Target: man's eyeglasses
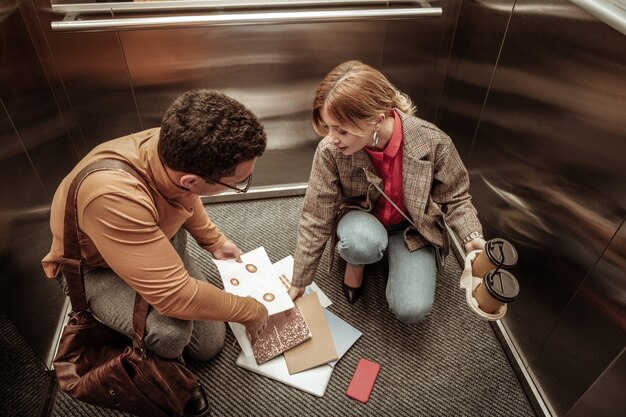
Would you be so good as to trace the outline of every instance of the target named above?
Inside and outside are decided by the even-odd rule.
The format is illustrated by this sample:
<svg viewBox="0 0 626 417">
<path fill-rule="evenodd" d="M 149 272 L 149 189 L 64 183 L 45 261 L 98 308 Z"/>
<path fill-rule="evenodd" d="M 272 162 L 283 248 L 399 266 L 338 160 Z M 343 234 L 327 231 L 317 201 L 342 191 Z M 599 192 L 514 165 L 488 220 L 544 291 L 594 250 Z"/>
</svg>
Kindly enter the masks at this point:
<svg viewBox="0 0 626 417">
<path fill-rule="evenodd" d="M 220 181 L 216 180 L 211 180 L 211 182 L 216 183 L 231 189 L 238 193 L 246 193 L 250 187 L 251 183 L 252 175 L 251 173 L 247 178 L 240 182 L 235 184 L 236 185 L 230 185 Z"/>
</svg>

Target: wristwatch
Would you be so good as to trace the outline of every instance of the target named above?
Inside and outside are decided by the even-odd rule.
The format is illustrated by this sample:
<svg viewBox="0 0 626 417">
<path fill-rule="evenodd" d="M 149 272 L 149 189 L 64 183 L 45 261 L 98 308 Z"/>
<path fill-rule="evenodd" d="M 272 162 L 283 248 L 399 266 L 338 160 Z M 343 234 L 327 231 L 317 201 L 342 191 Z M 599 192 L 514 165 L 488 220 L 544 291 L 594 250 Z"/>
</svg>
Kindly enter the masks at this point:
<svg viewBox="0 0 626 417">
<path fill-rule="evenodd" d="M 463 245 L 467 244 L 467 243 L 476 238 L 483 238 L 483 235 L 479 232 L 475 232 L 472 232 L 463 239 L 462 242 Z"/>
</svg>

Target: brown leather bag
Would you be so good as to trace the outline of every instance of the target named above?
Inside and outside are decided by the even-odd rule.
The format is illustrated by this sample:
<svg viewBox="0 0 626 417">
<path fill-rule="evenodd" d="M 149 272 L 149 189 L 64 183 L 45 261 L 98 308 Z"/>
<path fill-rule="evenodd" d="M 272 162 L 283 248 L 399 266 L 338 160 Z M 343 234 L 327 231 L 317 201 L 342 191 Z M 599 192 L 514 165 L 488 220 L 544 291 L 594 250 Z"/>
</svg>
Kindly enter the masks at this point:
<svg viewBox="0 0 626 417">
<path fill-rule="evenodd" d="M 132 340 L 106 326 L 94 318 L 88 310 L 84 287 L 83 262 L 81 258 L 76 211 L 77 190 L 86 176 L 96 171 L 114 169 L 126 171 L 147 186 L 146 182 L 137 171 L 125 162 L 114 159 L 103 159 L 90 164 L 79 173 L 71 184 L 67 198 L 65 216 L 63 272 L 67 282 L 72 308 L 68 322 L 62 333 L 58 350 L 53 365 L 60 389 L 76 399 L 99 406 L 148 417 L 182 416 L 184 407 L 194 389 L 200 387 L 196 376 L 181 363 L 160 358 L 144 348 L 143 338 L 149 305 L 140 295 L 136 296 L 133 315 L 134 334 Z"/>
</svg>

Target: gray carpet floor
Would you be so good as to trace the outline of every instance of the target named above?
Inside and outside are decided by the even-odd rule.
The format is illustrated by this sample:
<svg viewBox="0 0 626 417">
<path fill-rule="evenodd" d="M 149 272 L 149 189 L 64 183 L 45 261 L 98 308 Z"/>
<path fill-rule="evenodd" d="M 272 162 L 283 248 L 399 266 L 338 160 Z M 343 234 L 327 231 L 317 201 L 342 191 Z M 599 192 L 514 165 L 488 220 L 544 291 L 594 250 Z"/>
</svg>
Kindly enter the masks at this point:
<svg viewBox="0 0 626 417">
<path fill-rule="evenodd" d="M 455 258 L 448 257 L 443 273 L 439 274 L 433 312 L 424 322 L 414 325 L 403 325 L 389 312 L 384 295 L 387 266 L 385 260 L 366 268 L 364 295 L 355 305 L 348 304 L 341 292 L 340 284 L 344 263 L 338 261 L 329 274 L 325 255 L 315 281 L 333 301 L 330 310 L 363 332 L 362 336 L 337 364 L 325 395 L 319 398 L 235 366 L 235 360 L 240 350 L 229 330 L 224 350 L 208 363 L 191 362 L 190 366 L 199 376 L 209 396 L 214 416 L 392 416 L 492 417 L 496 416 L 527 417 L 535 415 L 490 326 L 469 311 L 458 283 L 461 271 Z M 303 197 L 289 197 L 264 200 L 215 204 L 207 206 L 208 213 L 220 227 L 245 252 L 263 245 L 273 263 L 294 253 L 298 219 Z M 347 397 L 345 392 L 358 361 L 362 356 L 381 364 L 381 369 L 369 402 L 364 405 Z M 120 416 L 124 414 L 85 405 L 59 393 L 51 415 L 60 417 L 73 416 Z M 218 273 L 208 254 L 190 240 L 190 249 L 211 281 L 221 287 Z"/>
<path fill-rule="evenodd" d="M 50 381 L 50 376 L 46 371 L 45 366 L 38 358 L 5 313 L 0 310 L 0 416 L 7 417 L 38 416 L 41 411 Z"/>
</svg>

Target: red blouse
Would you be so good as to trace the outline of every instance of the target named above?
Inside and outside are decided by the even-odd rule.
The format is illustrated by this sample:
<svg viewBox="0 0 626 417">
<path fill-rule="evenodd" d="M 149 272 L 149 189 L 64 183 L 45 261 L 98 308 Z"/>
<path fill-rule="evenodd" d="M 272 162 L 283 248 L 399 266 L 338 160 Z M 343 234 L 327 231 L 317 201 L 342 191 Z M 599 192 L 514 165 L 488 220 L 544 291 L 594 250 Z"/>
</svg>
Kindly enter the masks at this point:
<svg viewBox="0 0 626 417">
<path fill-rule="evenodd" d="M 394 109 L 394 127 L 390 141 L 383 150 L 379 152 L 364 148 L 370 156 L 377 174 L 382 178 L 384 186 L 383 190 L 390 198 L 405 214 L 406 210 L 403 199 L 402 172 L 402 145 L 403 141 L 402 122 L 397 112 Z M 376 203 L 371 213 L 385 226 L 396 225 L 406 220 L 382 195 Z"/>
</svg>

